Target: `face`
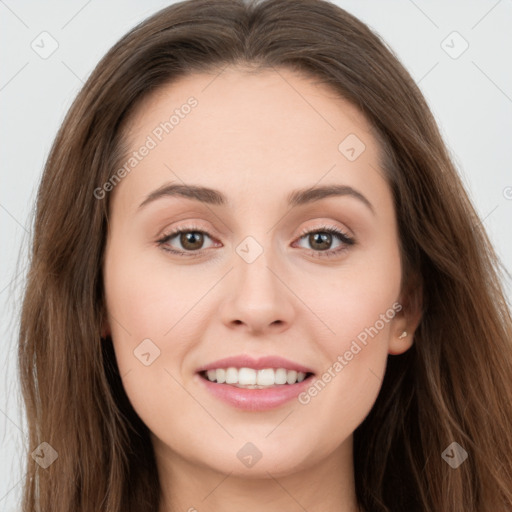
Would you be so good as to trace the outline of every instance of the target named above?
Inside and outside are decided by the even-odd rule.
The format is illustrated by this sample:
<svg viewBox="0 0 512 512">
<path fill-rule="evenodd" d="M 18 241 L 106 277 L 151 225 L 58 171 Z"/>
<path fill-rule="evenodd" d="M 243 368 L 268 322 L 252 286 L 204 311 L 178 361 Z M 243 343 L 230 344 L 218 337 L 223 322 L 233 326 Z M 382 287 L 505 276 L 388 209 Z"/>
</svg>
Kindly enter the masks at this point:
<svg viewBox="0 0 512 512">
<path fill-rule="evenodd" d="M 130 149 L 122 179 L 112 190 L 109 230 L 103 271 L 108 322 L 103 329 L 111 335 L 123 384 L 134 409 L 149 428 L 158 458 L 181 461 L 218 471 L 249 476 L 288 474 L 350 451 L 353 432 L 370 411 L 379 393 L 388 355 L 408 350 L 412 337 L 398 338 L 407 326 L 400 302 L 401 267 L 396 220 L 391 192 L 379 166 L 379 148 L 362 113 L 325 87 L 287 70 L 248 73 L 230 67 L 218 75 L 194 74 L 159 91 L 140 106 L 126 134 Z"/>
</svg>

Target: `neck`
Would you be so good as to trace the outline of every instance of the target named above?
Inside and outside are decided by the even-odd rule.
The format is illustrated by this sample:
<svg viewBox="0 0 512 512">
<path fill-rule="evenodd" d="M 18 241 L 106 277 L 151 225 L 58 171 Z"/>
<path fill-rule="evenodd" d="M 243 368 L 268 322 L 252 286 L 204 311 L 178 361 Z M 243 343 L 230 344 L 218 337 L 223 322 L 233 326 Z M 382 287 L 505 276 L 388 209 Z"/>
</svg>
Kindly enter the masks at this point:
<svg viewBox="0 0 512 512">
<path fill-rule="evenodd" d="M 209 466 L 192 463 L 167 447 L 158 446 L 159 442 L 154 440 L 162 497 L 159 512 L 240 512 L 261 512 L 263 506 L 266 512 L 300 510 L 311 512 L 359 512 L 356 498 L 352 456 L 352 436 L 335 451 L 313 464 L 300 469 L 292 468 L 286 473 L 276 474 L 269 468 L 253 466 L 249 475 L 232 472 L 221 472 Z"/>
</svg>

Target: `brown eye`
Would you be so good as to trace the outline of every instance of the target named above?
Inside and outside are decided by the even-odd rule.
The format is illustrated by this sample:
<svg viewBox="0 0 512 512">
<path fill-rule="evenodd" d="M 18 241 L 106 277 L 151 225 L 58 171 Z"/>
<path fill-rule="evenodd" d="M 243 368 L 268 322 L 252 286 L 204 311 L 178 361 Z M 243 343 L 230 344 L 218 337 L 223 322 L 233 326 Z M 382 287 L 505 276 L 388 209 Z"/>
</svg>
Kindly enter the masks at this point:
<svg viewBox="0 0 512 512">
<path fill-rule="evenodd" d="M 215 245 L 210 236 L 205 231 L 192 226 L 185 228 L 177 229 L 165 235 L 159 240 L 157 242 L 162 249 L 168 252 L 185 256 L 193 256 L 200 255 L 202 251 Z M 208 238 L 210 242 L 208 246 Z"/>
<path fill-rule="evenodd" d="M 331 234 L 326 232 L 317 232 L 308 235 L 308 241 L 311 248 L 318 250 L 325 250 L 330 249 L 332 242 L 332 238 L 333 238 Z"/>
<path fill-rule="evenodd" d="M 204 236 L 202 232 L 196 231 L 191 231 L 189 232 L 182 232 L 179 239 L 182 246 L 185 250 L 197 250 L 202 248 L 204 241 Z"/>
<path fill-rule="evenodd" d="M 301 242 L 305 242 L 310 247 L 304 247 L 311 249 L 313 255 L 320 257 L 330 257 L 342 252 L 355 243 L 354 239 L 350 237 L 339 229 L 333 226 L 327 226 L 323 227 L 320 227 L 315 230 L 305 230 L 299 240 Z M 332 245 L 337 242 L 337 244 L 333 249 Z"/>
</svg>

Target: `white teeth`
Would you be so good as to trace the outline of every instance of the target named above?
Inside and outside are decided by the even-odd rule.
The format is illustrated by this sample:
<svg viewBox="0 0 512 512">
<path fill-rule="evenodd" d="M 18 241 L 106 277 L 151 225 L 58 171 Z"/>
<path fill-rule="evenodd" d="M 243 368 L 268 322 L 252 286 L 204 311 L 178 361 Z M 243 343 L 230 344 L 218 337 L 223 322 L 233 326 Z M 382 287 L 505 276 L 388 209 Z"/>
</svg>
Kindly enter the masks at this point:
<svg viewBox="0 0 512 512">
<path fill-rule="evenodd" d="M 257 389 L 276 385 L 293 384 L 304 381 L 306 373 L 293 370 L 287 370 L 284 368 L 276 368 L 278 369 L 269 368 L 257 370 L 245 367 L 241 368 L 230 367 L 225 369 L 223 368 L 207 370 L 206 375 L 207 379 L 212 382 L 231 384 L 240 387 L 245 387 Z"/>
<path fill-rule="evenodd" d="M 288 384 L 292 384 L 296 382 L 297 378 L 297 372 L 293 370 L 287 372 L 287 382 Z"/>
<path fill-rule="evenodd" d="M 222 369 L 213 370 L 216 374 L 216 379 L 217 383 L 224 383 L 226 380 L 226 370 Z"/>
<path fill-rule="evenodd" d="M 242 368 L 238 370 L 238 384 L 243 385 L 255 385 L 257 380 L 257 375 L 256 370 L 249 368 Z"/>
<path fill-rule="evenodd" d="M 280 368 L 275 371 L 275 384 L 281 385 L 286 383 L 287 381 L 287 373 L 286 369 L 282 368 Z"/>
<path fill-rule="evenodd" d="M 226 384 L 237 384 L 238 382 L 238 370 L 235 368 L 231 367 L 226 370 Z"/>
<path fill-rule="evenodd" d="M 274 369 L 260 369 L 257 373 L 257 384 L 261 386 L 271 386 L 275 384 L 275 373 Z"/>
</svg>

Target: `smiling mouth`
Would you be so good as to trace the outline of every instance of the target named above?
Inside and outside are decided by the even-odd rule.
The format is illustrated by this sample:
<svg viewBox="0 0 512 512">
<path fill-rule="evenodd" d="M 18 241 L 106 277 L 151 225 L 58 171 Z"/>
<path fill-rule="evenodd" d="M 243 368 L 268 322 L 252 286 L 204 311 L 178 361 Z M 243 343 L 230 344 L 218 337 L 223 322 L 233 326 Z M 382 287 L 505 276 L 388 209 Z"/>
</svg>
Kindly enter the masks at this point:
<svg viewBox="0 0 512 512">
<path fill-rule="evenodd" d="M 265 389 L 292 386 L 312 377 L 314 374 L 310 372 L 300 372 L 283 368 L 274 368 L 256 369 L 244 367 L 240 368 L 232 367 L 224 368 L 212 369 L 199 372 L 199 375 L 204 379 L 212 383 L 223 384 L 239 388 L 248 389 Z"/>
</svg>

